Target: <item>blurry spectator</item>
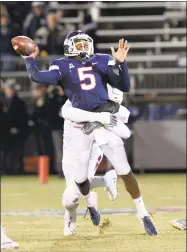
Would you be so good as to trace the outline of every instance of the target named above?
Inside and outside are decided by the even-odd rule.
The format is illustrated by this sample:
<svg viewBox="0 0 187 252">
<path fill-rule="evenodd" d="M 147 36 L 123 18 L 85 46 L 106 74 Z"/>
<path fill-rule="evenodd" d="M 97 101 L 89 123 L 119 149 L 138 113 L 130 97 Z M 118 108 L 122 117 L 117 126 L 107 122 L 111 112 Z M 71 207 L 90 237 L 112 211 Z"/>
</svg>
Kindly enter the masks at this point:
<svg viewBox="0 0 187 252">
<path fill-rule="evenodd" d="M 7 133 L 4 146 L 5 147 L 4 151 L 5 165 L 5 172 L 9 174 L 14 173 L 18 174 L 23 172 L 23 163 L 24 149 L 24 145 L 27 134 L 28 115 L 26 105 L 18 96 L 16 91 L 17 87 L 16 83 L 14 79 L 8 79 L 5 84 L 5 90 L 4 88 L 5 96 L 3 107 L 4 114 L 6 125 L 6 129 Z"/>
<path fill-rule="evenodd" d="M 46 24 L 47 25 L 43 26 L 37 30 L 35 36 L 35 40 L 39 47 L 42 55 L 43 51 L 48 52 L 46 53 L 52 55 L 63 54 L 63 42 L 66 36 L 66 35 L 62 29 L 63 28 L 59 26 L 57 22 L 57 17 L 55 12 L 49 12 L 46 17 Z"/>
<path fill-rule="evenodd" d="M 47 89 L 47 85 L 41 84 L 33 83 L 33 93 L 35 100 L 34 110 L 32 114 L 31 119 L 29 123 L 33 128 L 34 133 L 36 142 L 38 155 L 45 155 L 49 156 L 50 160 L 50 169 L 52 173 L 56 172 L 60 178 L 62 175 L 62 155 L 63 133 L 63 128 L 64 120 L 60 116 L 60 110 L 64 103 L 65 103 L 66 99 L 63 92 L 61 88 L 52 86 Z"/>
<path fill-rule="evenodd" d="M 49 94 L 50 104 L 50 118 L 49 123 L 50 127 L 52 130 L 52 137 L 54 149 L 54 159 L 55 169 L 59 177 L 62 176 L 62 162 L 63 136 L 63 131 L 64 119 L 60 116 L 60 112 L 61 108 L 64 104 L 67 98 L 65 97 L 61 87 L 57 86 L 56 87 L 52 86 L 50 86 L 48 90 Z"/>
<path fill-rule="evenodd" d="M 95 8 L 98 9 L 96 5 L 92 4 L 91 7 L 83 12 L 83 24 L 80 25 L 80 29 L 87 34 L 93 39 L 94 45 L 94 51 L 97 52 L 96 43 L 97 45 L 97 37 L 96 33 L 97 29 L 97 22 L 96 22 L 98 17 L 96 13 L 96 15 L 94 15 L 95 11 Z"/>
<path fill-rule="evenodd" d="M 56 15 L 57 19 L 61 26 L 63 31 L 64 36 L 65 38 L 68 34 L 76 29 L 76 26 L 75 25 L 71 23 L 63 22 L 64 15 L 65 15 L 63 10 L 62 9 L 58 9 L 60 10 L 57 10 Z"/>
<path fill-rule="evenodd" d="M 32 8 L 32 12 L 29 13 L 26 18 L 24 22 L 23 29 L 23 33 L 24 35 L 29 37 L 32 39 L 34 39 L 36 31 L 42 26 L 44 26 L 46 23 L 45 19 L 44 6 L 44 2 L 32 2 L 31 6 Z"/>
<path fill-rule="evenodd" d="M 53 167 L 53 149 L 52 136 L 51 129 L 49 125 L 50 109 L 50 102 L 47 93 L 47 86 L 43 84 L 34 83 L 32 84 L 33 90 L 33 94 L 35 98 L 34 110 L 31 116 L 31 121 L 30 119 L 29 123 L 32 127 L 33 124 L 33 131 L 35 138 L 37 150 L 37 154 L 40 156 L 45 155 L 49 157 L 50 159 L 50 168 L 53 173 Z"/>
<path fill-rule="evenodd" d="M 22 29 L 23 21 L 29 12 L 30 10 L 31 2 L 29 1 L 22 1 L 21 5 L 19 1 L 6 1 L 2 3 L 6 6 L 6 7 L 11 18 L 12 22 L 18 26 L 21 31 Z M 21 33 L 18 35 L 21 35 L 22 31 Z M 2 10 L 2 7 L 1 8 Z"/>
<path fill-rule="evenodd" d="M 0 13 L 1 17 L 3 15 L 8 15 L 8 11 L 6 7 L 3 3 L 0 3 Z"/>
<path fill-rule="evenodd" d="M 1 25 L 0 34 L 1 38 L 0 42 L 1 52 L 1 71 L 9 71 L 13 70 L 13 64 L 11 64 L 12 58 L 13 54 L 14 56 L 14 51 L 10 42 L 13 37 L 19 35 L 19 31 L 20 32 L 17 26 L 12 24 L 10 20 L 8 12 L 4 9 L 4 11 L 1 11 Z"/>
</svg>

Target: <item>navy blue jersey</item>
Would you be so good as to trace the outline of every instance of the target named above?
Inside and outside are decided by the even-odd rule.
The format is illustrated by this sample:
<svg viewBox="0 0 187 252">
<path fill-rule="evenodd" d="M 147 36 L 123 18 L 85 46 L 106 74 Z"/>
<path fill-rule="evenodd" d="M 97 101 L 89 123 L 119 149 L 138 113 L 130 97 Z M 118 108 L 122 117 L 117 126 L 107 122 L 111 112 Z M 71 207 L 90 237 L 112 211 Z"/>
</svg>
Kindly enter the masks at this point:
<svg viewBox="0 0 187 252">
<path fill-rule="evenodd" d="M 62 85 L 65 93 L 71 102 L 73 107 L 79 108 L 84 110 L 91 111 L 97 107 L 108 102 L 108 93 L 106 88 L 107 80 L 107 72 L 108 66 L 115 65 L 115 61 L 109 55 L 101 54 L 96 54 L 85 61 L 67 58 L 58 59 L 53 61 L 49 69 L 50 70 L 58 70 L 62 76 Z"/>
<path fill-rule="evenodd" d="M 111 56 L 106 54 L 96 54 L 86 60 L 78 60 L 74 58 L 63 58 L 54 60 L 51 65 L 48 71 L 39 71 L 35 64 L 35 60 L 32 58 L 26 58 L 26 64 L 27 70 L 32 80 L 38 82 L 42 83 L 55 84 L 61 85 L 66 95 L 71 102 L 74 107 L 89 111 L 92 111 L 99 106 L 105 104 L 108 100 L 108 92 L 106 86 L 107 82 L 112 86 L 117 88 L 124 92 L 129 91 L 130 83 L 127 64 L 125 62 L 119 65 L 119 74 L 115 73 L 112 68 L 115 64 L 115 62 Z"/>
</svg>

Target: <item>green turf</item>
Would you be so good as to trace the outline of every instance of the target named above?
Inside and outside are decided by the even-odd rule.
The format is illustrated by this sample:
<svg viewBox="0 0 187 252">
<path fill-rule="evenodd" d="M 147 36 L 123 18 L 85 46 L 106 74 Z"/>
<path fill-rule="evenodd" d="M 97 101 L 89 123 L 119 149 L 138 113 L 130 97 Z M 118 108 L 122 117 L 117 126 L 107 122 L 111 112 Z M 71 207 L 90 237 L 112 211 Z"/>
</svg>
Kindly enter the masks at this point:
<svg viewBox="0 0 187 252">
<path fill-rule="evenodd" d="M 144 234 L 144 231 L 134 215 L 112 216 L 102 216 L 102 222 L 107 218 L 113 225 L 105 229 L 100 233 L 100 228 L 93 226 L 88 218 L 78 217 L 77 235 L 73 237 L 63 237 L 63 217 L 53 217 L 41 216 L 43 217 L 2 216 L 2 223 L 7 229 L 8 234 L 20 244 L 20 251 L 37 252 L 54 252 L 59 251 L 66 252 L 105 252 L 103 251 L 114 252 L 182 252 L 186 252 L 185 236 L 185 232 L 176 230 L 169 226 L 169 221 L 174 218 L 185 218 L 185 212 L 180 213 L 173 213 L 165 214 L 155 213 L 154 220 L 160 234 L 156 237 L 150 237 Z M 1 204 L 2 210 L 12 211 L 15 210 L 29 211 L 45 209 L 61 209 L 61 195 L 64 189 L 65 184 L 63 180 L 52 177 L 49 178 L 49 183 L 45 185 L 40 185 L 37 177 L 3 177 L 1 183 Z M 137 176 L 144 199 L 146 204 L 149 209 L 161 207 L 184 207 L 186 203 L 185 195 L 186 179 L 185 175 L 181 174 L 172 174 L 170 175 L 141 175 Z M 124 190 L 122 182 L 120 180 L 118 184 L 119 192 L 119 196 L 117 200 L 113 202 L 109 201 L 107 194 L 102 188 L 96 190 L 99 194 L 99 205 L 100 209 L 113 208 L 135 208 L 129 196 Z M 82 199 L 80 208 L 86 207 Z"/>
</svg>

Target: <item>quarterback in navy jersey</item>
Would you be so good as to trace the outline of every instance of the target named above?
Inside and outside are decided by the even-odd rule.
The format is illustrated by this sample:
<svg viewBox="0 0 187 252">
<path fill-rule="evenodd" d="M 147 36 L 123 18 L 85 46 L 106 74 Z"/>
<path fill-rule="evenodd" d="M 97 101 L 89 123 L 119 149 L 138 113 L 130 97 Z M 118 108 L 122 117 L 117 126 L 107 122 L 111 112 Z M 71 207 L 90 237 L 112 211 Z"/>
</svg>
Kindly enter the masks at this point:
<svg viewBox="0 0 187 252">
<path fill-rule="evenodd" d="M 76 31 L 69 34 L 65 40 L 64 44 L 65 58 L 56 59 L 52 63 L 48 71 L 40 71 L 37 67 L 34 59 L 39 52 L 37 47 L 35 52 L 28 57 L 26 57 L 26 65 L 27 71 L 32 81 L 41 83 L 52 84 L 57 84 L 62 87 L 66 95 L 71 102 L 73 107 L 79 108 L 88 111 L 92 111 L 101 105 L 106 104 L 109 100 L 107 88 L 107 83 L 123 92 L 128 92 L 130 89 L 130 80 L 128 72 L 128 67 L 125 61 L 129 47 L 126 40 L 121 39 L 119 42 L 119 47 L 116 53 L 113 48 L 112 51 L 114 58 L 106 54 L 94 54 L 93 49 L 93 41 L 89 36 L 80 31 Z M 115 73 L 113 68 L 116 64 L 119 70 L 119 74 Z"/>
</svg>

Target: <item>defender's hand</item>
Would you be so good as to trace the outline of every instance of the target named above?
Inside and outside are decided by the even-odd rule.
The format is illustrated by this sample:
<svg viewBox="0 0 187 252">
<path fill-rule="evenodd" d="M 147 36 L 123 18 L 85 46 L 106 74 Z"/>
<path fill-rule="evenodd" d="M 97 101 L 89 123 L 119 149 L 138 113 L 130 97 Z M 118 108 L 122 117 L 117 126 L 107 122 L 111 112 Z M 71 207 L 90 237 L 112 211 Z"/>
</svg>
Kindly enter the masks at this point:
<svg viewBox="0 0 187 252">
<path fill-rule="evenodd" d="M 124 62 L 127 56 L 128 52 L 130 48 L 130 46 L 127 42 L 127 39 L 124 43 L 124 39 L 120 39 L 119 41 L 118 50 L 115 52 L 114 48 L 112 46 L 111 49 L 112 55 L 115 60 L 121 63 Z"/>
<path fill-rule="evenodd" d="M 108 112 L 100 112 L 98 113 L 97 114 L 98 118 L 98 122 L 99 122 L 105 126 L 116 126 L 117 124 L 117 120 L 116 116 Z"/>
<path fill-rule="evenodd" d="M 36 47 L 33 53 L 32 53 L 28 56 L 20 56 L 25 59 L 29 57 L 36 58 L 38 56 L 39 52 L 39 49 L 40 48 Z"/>
<path fill-rule="evenodd" d="M 89 122 L 85 123 L 85 124 L 82 129 L 83 133 L 87 135 L 90 135 L 93 131 L 95 129 L 100 128 L 104 126 L 105 127 L 112 127 L 117 125 L 117 120 L 116 116 L 107 112 L 100 112 L 102 113 L 98 113 L 98 121 L 93 122 Z"/>
</svg>

